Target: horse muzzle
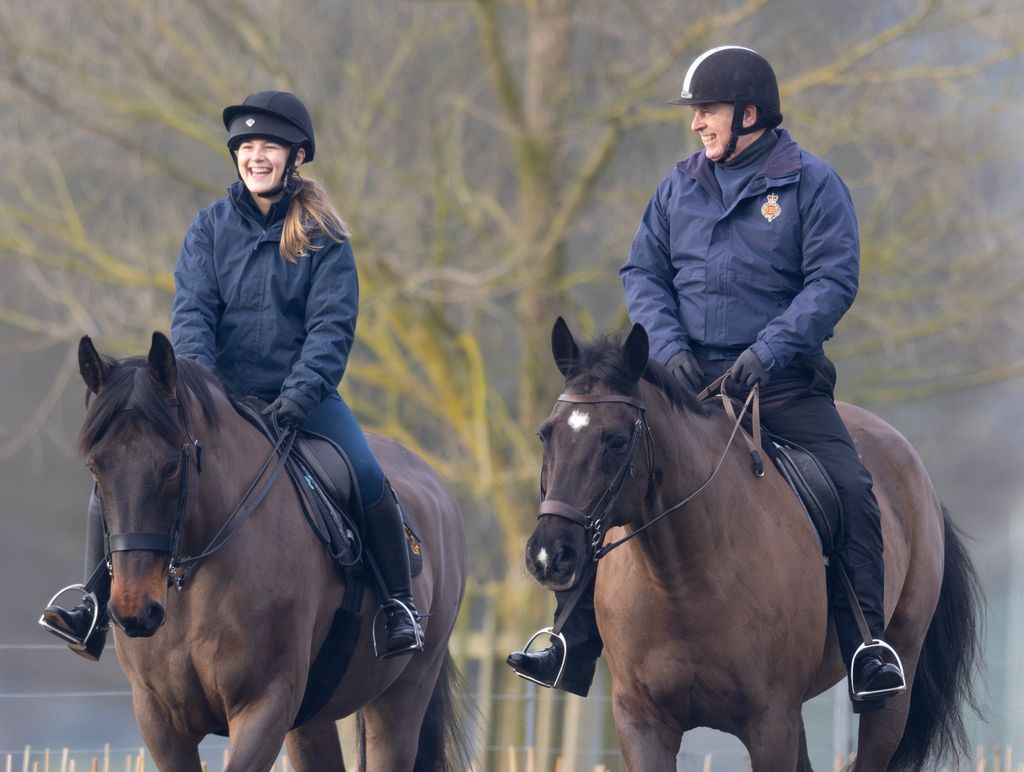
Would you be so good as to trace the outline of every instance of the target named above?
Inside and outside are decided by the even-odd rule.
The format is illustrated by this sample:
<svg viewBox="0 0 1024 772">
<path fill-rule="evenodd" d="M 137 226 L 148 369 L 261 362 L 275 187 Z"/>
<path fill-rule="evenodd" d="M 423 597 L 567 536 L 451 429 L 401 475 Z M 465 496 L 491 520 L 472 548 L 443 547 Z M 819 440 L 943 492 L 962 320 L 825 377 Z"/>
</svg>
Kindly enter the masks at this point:
<svg viewBox="0 0 1024 772">
<path fill-rule="evenodd" d="M 527 569 L 537 582 L 547 589 L 554 591 L 570 590 L 575 585 L 581 569 L 586 559 L 586 554 L 574 545 L 556 542 L 549 544 L 543 544 L 534 536 L 529 539 L 526 549 L 525 560 Z"/>
<path fill-rule="evenodd" d="M 163 605 L 154 601 L 144 603 L 138 613 L 128 616 L 121 615 L 111 608 L 110 615 L 111 621 L 129 637 L 136 638 L 143 638 L 152 636 L 162 625 L 166 618 L 166 612 Z"/>
<path fill-rule="evenodd" d="M 166 620 L 167 584 L 168 580 L 166 556 L 160 553 L 131 553 L 121 552 L 113 557 L 113 580 L 108 610 L 111 621 L 129 637 L 148 637 L 153 635 Z"/>
</svg>

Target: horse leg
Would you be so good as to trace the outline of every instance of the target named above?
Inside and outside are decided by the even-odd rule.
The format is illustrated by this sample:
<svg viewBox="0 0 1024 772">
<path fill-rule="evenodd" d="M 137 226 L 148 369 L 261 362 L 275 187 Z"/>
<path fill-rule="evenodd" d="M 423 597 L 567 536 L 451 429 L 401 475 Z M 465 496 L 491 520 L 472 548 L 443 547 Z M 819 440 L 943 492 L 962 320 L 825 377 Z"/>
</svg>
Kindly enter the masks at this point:
<svg viewBox="0 0 1024 772">
<path fill-rule="evenodd" d="M 175 729 L 175 723 L 165 710 L 159 700 L 143 688 L 133 692 L 133 697 L 136 719 L 145 744 L 158 768 L 186 772 L 199 772 L 202 768 L 198 747 L 201 737 L 181 732 Z"/>
<path fill-rule="evenodd" d="M 908 680 L 908 690 L 896 697 L 889 698 L 882 709 L 861 714 L 859 719 L 858 742 L 855 763 L 852 768 L 857 772 L 887 769 L 890 761 L 901 740 L 908 716 L 912 683 L 913 671 L 904 659 L 905 672 Z"/>
<path fill-rule="evenodd" d="M 814 772 L 809 758 L 807 746 L 805 726 L 801 716 L 798 755 L 797 772 Z"/>
<path fill-rule="evenodd" d="M 230 758 L 223 772 L 247 772 L 273 768 L 291 722 L 292 712 L 288 701 L 274 698 L 272 693 L 259 702 L 246 706 L 230 717 L 228 730 L 231 742 Z"/>
<path fill-rule="evenodd" d="M 752 772 L 786 772 L 800 769 L 802 722 L 799 707 L 773 706 L 748 723 L 738 735 L 749 751 Z"/>
<path fill-rule="evenodd" d="M 302 726 L 288 732 L 285 738 L 285 745 L 291 765 L 299 772 L 346 772 L 342 754 L 337 725 L 333 719 L 323 719 L 315 717 Z"/>
<path fill-rule="evenodd" d="M 365 770 L 388 770 L 394 772 L 412 770 L 418 763 L 420 733 L 426 711 L 440 676 L 445 657 L 445 650 L 435 653 L 435 661 L 420 668 L 420 663 L 410 664 L 405 672 L 382 694 L 362 708 L 366 759 Z M 426 656 L 426 652 L 413 656 Z"/>
<path fill-rule="evenodd" d="M 623 700 L 613 697 L 613 714 L 617 737 L 628 769 L 638 772 L 676 772 L 676 764 L 683 733 L 641 713 L 633 712 Z"/>
</svg>

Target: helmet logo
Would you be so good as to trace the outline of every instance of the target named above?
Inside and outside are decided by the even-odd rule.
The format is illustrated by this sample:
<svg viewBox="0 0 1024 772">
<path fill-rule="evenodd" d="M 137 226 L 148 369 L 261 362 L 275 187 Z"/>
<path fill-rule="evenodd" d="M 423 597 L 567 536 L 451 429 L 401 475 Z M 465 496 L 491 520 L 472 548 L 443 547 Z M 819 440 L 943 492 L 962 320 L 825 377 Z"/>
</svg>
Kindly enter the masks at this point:
<svg viewBox="0 0 1024 772">
<path fill-rule="evenodd" d="M 776 218 L 782 213 L 782 207 L 778 203 L 778 194 L 772 193 L 767 194 L 767 201 L 762 206 L 760 210 L 761 214 L 768 222 L 772 222 Z"/>
<path fill-rule="evenodd" d="M 250 128 L 255 124 L 255 119 L 251 118 L 250 118 L 245 121 L 246 126 Z"/>
</svg>

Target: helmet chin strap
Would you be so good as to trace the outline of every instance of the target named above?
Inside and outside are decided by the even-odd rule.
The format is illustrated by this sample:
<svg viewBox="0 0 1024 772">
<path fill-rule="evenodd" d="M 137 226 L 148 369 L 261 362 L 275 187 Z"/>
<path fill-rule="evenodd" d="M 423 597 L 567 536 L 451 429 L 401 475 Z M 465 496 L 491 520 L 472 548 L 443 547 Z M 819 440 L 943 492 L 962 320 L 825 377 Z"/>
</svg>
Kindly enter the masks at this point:
<svg viewBox="0 0 1024 772">
<path fill-rule="evenodd" d="M 738 140 L 740 136 L 752 133 L 763 127 L 764 123 L 761 108 L 756 108 L 758 112 L 757 118 L 751 126 L 747 127 L 743 127 L 743 119 L 746 103 L 736 103 L 734 106 L 734 111 L 731 124 L 731 136 L 724 153 L 718 163 L 725 164 L 735 151 Z"/>
</svg>

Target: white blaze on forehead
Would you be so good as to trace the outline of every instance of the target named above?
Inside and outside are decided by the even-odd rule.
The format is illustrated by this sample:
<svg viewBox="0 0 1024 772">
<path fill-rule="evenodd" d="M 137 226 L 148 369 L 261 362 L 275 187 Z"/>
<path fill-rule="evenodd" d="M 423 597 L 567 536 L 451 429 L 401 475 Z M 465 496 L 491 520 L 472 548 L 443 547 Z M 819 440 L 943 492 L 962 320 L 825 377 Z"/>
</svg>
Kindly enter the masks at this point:
<svg viewBox="0 0 1024 772">
<path fill-rule="evenodd" d="M 590 424 L 589 414 L 576 408 L 571 414 L 568 420 L 568 424 L 573 431 L 578 432 Z"/>
</svg>

